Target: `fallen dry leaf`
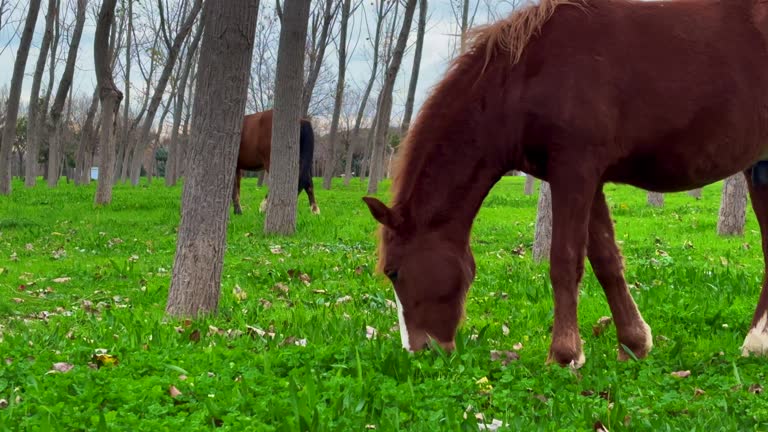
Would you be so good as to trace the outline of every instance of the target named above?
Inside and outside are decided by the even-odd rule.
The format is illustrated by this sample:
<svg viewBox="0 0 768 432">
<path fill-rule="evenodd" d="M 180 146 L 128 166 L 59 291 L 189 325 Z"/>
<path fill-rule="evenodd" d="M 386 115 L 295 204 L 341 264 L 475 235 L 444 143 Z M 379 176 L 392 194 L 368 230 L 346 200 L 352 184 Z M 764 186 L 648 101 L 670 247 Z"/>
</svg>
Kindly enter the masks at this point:
<svg viewBox="0 0 768 432">
<path fill-rule="evenodd" d="M 273 290 L 278 291 L 282 293 L 287 294 L 290 290 L 288 286 L 282 283 L 279 282 L 273 286 Z"/>
<path fill-rule="evenodd" d="M 694 391 L 694 396 L 700 396 L 705 394 L 705 391 L 699 388 L 695 388 Z"/>
<path fill-rule="evenodd" d="M 483 377 L 476 381 L 477 386 L 478 384 L 479 392 L 482 394 L 488 394 L 493 388 L 493 387 L 487 377 Z"/>
<path fill-rule="evenodd" d="M 688 370 L 684 370 L 686 371 L 676 371 L 671 373 L 672 376 L 679 378 L 685 378 L 691 375 L 691 372 Z"/>
<path fill-rule="evenodd" d="M 491 361 L 500 361 L 503 366 L 507 366 L 511 362 L 519 360 L 519 354 L 513 351 L 506 351 L 492 350 L 490 353 Z"/>
<path fill-rule="evenodd" d="M 169 388 L 169 395 L 173 398 L 177 398 L 177 397 L 182 395 L 182 391 L 181 393 L 175 386 L 171 385 Z"/>
<path fill-rule="evenodd" d="M 596 323 L 593 327 L 593 334 L 595 337 L 599 336 L 609 327 L 612 322 L 612 318 L 607 316 L 602 316 L 604 317 L 599 318 Z"/>
<path fill-rule="evenodd" d="M 247 293 L 241 289 L 239 285 L 235 285 L 233 289 L 233 294 L 237 300 L 239 302 L 243 301 L 247 299 Z"/>
<path fill-rule="evenodd" d="M 12 299 L 15 303 L 19 304 L 17 303 L 23 303 L 24 301 L 23 299 L 19 298 L 14 298 Z"/>
<path fill-rule="evenodd" d="M 523 344 L 519 342 L 515 344 L 514 343 L 513 348 L 514 350 L 519 351 L 523 349 Z"/>
<path fill-rule="evenodd" d="M 597 432 L 609 432 L 609 430 L 599 421 L 597 421 L 594 425 L 594 430 Z"/>
<path fill-rule="evenodd" d="M 65 283 L 70 281 L 72 279 L 69 277 L 61 277 L 53 279 L 52 278 L 52 282 L 57 283 Z"/>
<path fill-rule="evenodd" d="M 756 394 L 760 394 L 763 392 L 763 388 L 761 385 L 757 384 L 752 384 L 748 389 L 749 392 L 752 393 Z"/>
<path fill-rule="evenodd" d="M 368 339 L 372 339 L 373 338 L 377 335 L 377 331 L 374 327 L 368 326 L 366 326 L 366 336 Z"/>
<path fill-rule="evenodd" d="M 189 340 L 193 342 L 199 342 L 201 335 L 201 333 L 199 329 L 195 329 L 195 330 L 191 332 L 189 336 Z"/>
<path fill-rule="evenodd" d="M 96 363 L 99 368 L 101 367 L 116 366 L 120 363 L 116 356 L 104 353 L 98 353 L 93 355 L 92 360 Z"/>
<path fill-rule="evenodd" d="M 348 302 L 352 300 L 352 297 L 348 295 L 341 297 L 336 300 L 336 303 L 339 304 Z"/>
<path fill-rule="evenodd" d="M 354 273 L 357 275 L 361 275 L 363 272 L 363 268 L 359 266 L 355 268 Z"/>
<path fill-rule="evenodd" d="M 185 375 L 183 374 L 178 376 L 179 380 L 183 381 L 187 380 L 188 377 Z"/>
<path fill-rule="evenodd" d="M 270 252 L 273 254 L 282 254 L 283 252 L 283 248 L 282 250 L 281 246 L 277 245 L 278 246 L 271 246 L 270 248 Z"/>
<path fill-rule="evenodd" d="M 320 289 L 315 289 L 311 291 L 316 294 L 326 294 L 327 292 L 326 290 Z"/>
<path fill-rule="evenodd" d="M 510 332 L 510 331 L 509 327 L 505 324 L 502 324 L 502 332 L 504 336 L 508 336 Z"/>
<path fill-rule="evenodd" d="M 74 366 L 74 365 L 69 363 L 63 362 L 58 362 L 53 364 L 51 371 L 48 372 L 51 373 L 56 373 L 54 372 L 66 373 L 70 371 Z"/>
<path fill-rule="evenodd" d="M 8 405 L 8 401 L 5 399 L 0 399 L 0 409 L 3 409 L 7 407 Z"/>
<path fill-rule="evenodd" d="M 273 304 L 269 301 L 265 299 L 260 299 L 259 301 L 263 308 L 265 309 L 269 309 L 272 305 Z"/>
</svg>

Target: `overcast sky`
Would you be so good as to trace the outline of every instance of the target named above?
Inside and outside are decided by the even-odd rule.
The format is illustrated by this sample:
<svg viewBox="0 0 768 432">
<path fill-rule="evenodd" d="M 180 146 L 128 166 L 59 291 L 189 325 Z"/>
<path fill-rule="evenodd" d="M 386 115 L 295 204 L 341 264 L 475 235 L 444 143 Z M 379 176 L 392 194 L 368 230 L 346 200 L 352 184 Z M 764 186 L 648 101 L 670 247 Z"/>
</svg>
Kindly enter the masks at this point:
<svg viewBox="0 0 768 432">
<path fill-rule="evenodd" d="M 429 18 L 422 61 L 421 71 L 416 99 L 417 108 L 421 105 L 428 91 L 440 78 L 444 72 L 451 57 L 451 48 L 455 42 L 456 27 L 450 5 L 450 0 L 430 0 Z M 75 95 L 91 95 L 96 82 L 93 61 L 93 45 L 94 23 L 90 11 L 81 42 L 73 85 Z M 14 24 L 10 24 L 0 32 L 0 48 L 5 47 L 0 56 L 0 87 L 9 85 L 19 39 L 14 34 Z M 22 95 L 22 101 L 25 106 L 28 99 L 31 85 L 31 78 L 35 65 L 44 28 L 44 16 L 47 2 L 43 0 L 31 51 L 27 63 Z M 365 43 L 361 42 L 350 62 L 348 77 L 354 83 L 363 84 L 370 74 L 369 52 L 365 52 Z M 400 105 L 404 101 L 413 60 L 413 48 L 412 46 L 403 62 L 396 89 L 395 103 Z M 507 0 L 492 0 L 496 5 L 496 13 L 504 15 L 512 8 Z M 488 12 L 483 5 L 476 13 L 475 23 L 480 24 L 488 21 Z M 337 63 L 335 50 L 329 50 L 325 62 Z M 20 9 L 13 15 L 17 19 L 23 15 Z M 26 0 L 19 0 L 19 7 L 26 7 Z M 133 71 L 137 74 L 134 83 L 141 78 L 135 66 Z M 402 107 L 395 107 L 396 116 L 402 111 Z M 71 10 L 65 21 L 72 22 Z M 91 0 L 89 10 L 93 7 L 97 0 Z M 63 70 L 63 64 L 57 68 L 57 74 Z M 356 22 L 357 27 L 361 28 L 362 22 Z M 366 7 L 370 7 L 370 1 L 366 1 Z M 411 38 L 411 44 L 415 36 L 415 30 Z M 66 3 L 71 0 L 62 0 Z"/>
</svg>

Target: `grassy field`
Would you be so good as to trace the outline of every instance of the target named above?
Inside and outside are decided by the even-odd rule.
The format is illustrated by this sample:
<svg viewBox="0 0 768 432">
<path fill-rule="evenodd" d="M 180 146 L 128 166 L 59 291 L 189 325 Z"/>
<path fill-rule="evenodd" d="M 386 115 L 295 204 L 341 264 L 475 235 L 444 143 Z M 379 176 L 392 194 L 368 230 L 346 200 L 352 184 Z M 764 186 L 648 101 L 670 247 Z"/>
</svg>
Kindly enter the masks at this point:
<svg viewBox="0 0 768 432">
<path fill-rule="evenodd" d="M 588 265 L 581 291 L 580 324 L 587 362 L 578 372 L 544 364 L 550 339 L 552 300 L 547 266 L 534 264 L 530 255 L 537 198 L 522 195 L 522 178 L 505 178 L 491 191 L 476 221 L 472 240 L 479 273 L 468 298 L 467 316 L 452 354 L 435 351 L 410 355 L 401 349 L 391 286 L 375 274 L 375 224 L 363 203 L 364 187 L 358 182 L 317 193 L 322 215 L 310 215 L 305 195 L 300 196 L 297 234 L 291 238 L 265 237 L 258 205 L 266 191 L 249 179 L 243 183 L 243 216 L 231 218 L 218 316 L 193 322 L 168 320 L 163 314 L 174 256 L 181 187 L 168 189 L 158 183 L 137 188 L 117 186 L 112 207 L 95 210 L 91 204 L 96 185 L 79 188 L 65 184 L 52 191 L 43 185 L 28 191 L 17 180 L 12 197 L 0 199 L 0 397 L 8 403 L 0 411 L 0 430 L 118 430 L 391 431 L 478 430 L 477 414 L 503 422 L 508 430 L 592 430 L 597 421 L 611 431 L 630 430 L 740 431 L 768 429 L 768 395 L 761 392 L 768 369 L 768 359 L 741 358 L 740 351 L 758 296 L 763 267 L 758 227 L 750 210 L 744 237 L 720 239 L 715 232 L 721 184 L 705 188 L 700 202 L 684 194 L 667 195 L 664 209 L 648 208 L 643 191 L 610 185 L 606 190 L 627 264 L 627 279 L 646 321 L 653 329 L 655 347 L 646 361 L 617 363 L 614 327 L 595 336 L 592 325 L 610 313 L 601 289 Z M 491 357 L 491 350 L 516 352 L 507 363 Z M 684 379 L 672 375 L 676 371 L 691 371 Z"/>
</svg>

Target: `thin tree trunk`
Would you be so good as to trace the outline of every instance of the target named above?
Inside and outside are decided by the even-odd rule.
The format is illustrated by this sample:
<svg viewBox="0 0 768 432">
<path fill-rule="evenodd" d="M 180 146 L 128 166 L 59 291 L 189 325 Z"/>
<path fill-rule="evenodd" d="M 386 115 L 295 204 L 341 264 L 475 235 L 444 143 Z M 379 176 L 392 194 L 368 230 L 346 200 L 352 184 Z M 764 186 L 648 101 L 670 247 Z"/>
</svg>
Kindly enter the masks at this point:
<svg viewBox="0 0 768 432">
<path fill-rule="evenodd" d="M 423 45 L 426 26 L 428 4 L 428 0 L 420 0 L 419 9 L 419 17 L 413 67 L 410 80 L 408 94 L 406 101 L 405 110 L 401 127 L 404 137 L 407 132 L 410 125 L 415 99 L 415 94 L 417 87 L 420 70 L 420 66 L 423 49 Z"/>
<path fill-rule="evenodd" d="M 295 232 L 296 223 L 297 181 L 299 174 L 299 128 L 301 112 L 302 77 L 304 68 L 304 51 L 309 13 L 309 1 L 303 2 L 286 2 L 282 19 L 276 73 L 275 95 L 272 142 L 276 144 L 270 154 L 270 190 L 264 228 L 265 233 L 290 234 Z"/>
<path fill-rule="evenodd" d="M 327 156 L 324 169 L 323 184 L 323 189 L 330 189 L 337 160 L 336 153 L 336 143 L 338 128 L 344 94 L 345 83 L 347 47 L 347 30 L 351 6 L 351 0 L 343 0 L 339 48 L 339 67 L 335 98 L 334 111 L 333 111 Z"/>
<path fill-rule="evenodd" d="M 524 195 L 529 196 L 533 194 L 535 187 L 535 177 L 527 173 L 526 172 L 526 177 L 524 187 Z"/>
<path fill-rule="evenodd" d="M 35 69 L 30 96 L 28 111 L 28 122 L 27 153 L 25 175 L 25 187 L 35 187 L 38 168 L 38 159 L 40 144 L 40 130 L 44 125 L 45 111 L 41 111 L 44 115 L 40 116 L 40 91 L 48 53 L 51 44 L 53 29 L 53 24 L 56 13 L 56 0 L 49 0 L 44 33 Z"/>
<path fill-rule="evenodd" d="M 552 205 L 550 185 L 543 180 L 540 187 L 535 228 L 533 251 L 533 258 L 535 262 L 548 261 L 550 254 L 552 235 Z"/>
<path fill-rule="evenodd" d="M 119 105 L 123 96 L 114 83 L 107 36 L 114 21 L 114 12 L 117 0 L 104 0 L 99 15 L 94 40 L 94 61 L 96 70 L 99 93 L 102 108 L 101 117 L 101 129 L 100 133 L 101 151 L 98 186 L 94 199 L 95 205 L 102 205 L 111 203 L 115 161 L 116 154 L 115 150 L 114 131 L 119 111 Z"/>
<path fill-rule="evenodd" d="M 139 180 L 141 169 L 144 150 L 148 144 L 150 130 L 157 111 L 160 106 L 165 89 L 178 57 L 182 44 L 191 30 L 195 20 L 202 5 L 202 0 L 195 0 L 193 7 L 168 50 L 167 58 L 144 118 L 144 122 L 140 131 L 138 139 L 135 144 L 136 148 L 131 167 L 131 182 L 133 186 L 137 185 Z"/>
<path fill-rule="evenodd" d="M 86 119 L 83 127 L 76 155 L 76 163 L 75 178 L 76 184 L 89 184 L 89 175 L 90 167 L 86 165 L 87 161 L 86 155 L 90 152 L 95 136 L 94 125 L 95 117 L 99 102 L 99 86 L 93 92 L 92 100 L 86 115 Z"/>
<path fill-rule="evenodd" d="M 698 188 L 696 189 L 695 189 L 688 191 L 688 195 L 698 200 L 702 198 L 702 188 Z"/>
<path fill-rule="evenodd" d="M 717 233 L 722 236 L 729 236 L 742 235 L 744 231 L 746 212 L 748 189 L 746 181 L 742 173 L 738 173 L 729 177 L 724 181 L 717 225 Z"/>
<path fill-rule="evenodd" d="M 48 130 L 53 132 L 55 136 L 50 142 L 49 146 L 48 167 L 48 177 L 47 181 L 49 187 L 55 187 L 58 183 L 60 171 L 60 161 L 62 156 L 61 141 L 61 129 L 60 120 L 66 98 L 70 90 L 74 73 L 74 69 L 84 25 L 86 14 L 87 0 L 78 0 L 77 16 L 74 30 L 64 71 L 58 86 L 55 98 L 50 112 L 51 122 Z"/>
<path fill-rule="evenodd" d="M 202 18 L 205 28 L 202 43 L 198 79 L 192 124 L 191 160 L 182 198 L 182 212 L 172 278 L 165 313 L 176 316 L 198 316 L 215 312 L 218 305 L 229 212 L 230 193 L 234 180 L 235 168 L 245 106 L 259 1 L 206 0 Z"/>
<path fill-rule="evenodd" d="M 178 158 L 179 146 L 179 129 L 181 125 L 187 83 L 194 59 L 195 55 L 203 30 L 202 21 L 198 26 L 194 37 L 189 45 L 185 62 L 179 82 L 179 88 L 176 98 L 177 98 L 174 110 L 174 119 L 171 134 L 168 154 L 166 162 L 165 182 L 166 186 L 175 186 L 178 176 L 176 159 Z"/>
<path fill-rule="evenodd" d="M 388 67 L 382 92 L 381 102 L 377 118 L 376 136 L 374 144 L 375 151 L 373 153 L 375 158 L 371 162 L 371 170 L 368 187 L 368 194 L 372 195 L 377 193 L 378 189 L 378 184 L 382 176 L 382 164 L 383 150 L 387 144 L 386 140 L 388 133 L 392 107 L 392 95 L 396 78 L 400 68 L 412 22 L 417 0 L 408 0 L 406 7 L 402 26 L 393 53 L 392 58 Z"/>
<path fill-rule="evenodd" d="M 192 74 L 190 85 L 188 85 L 188 94 L 186 100 L 188 101 L 186 111 L 183 128 L 182 138 L 177 149 L 178 157 L 175 158 L 175 169 L 177 180 L 185 175 L 187 151 L 190 141 L 189 128 L 190 122 L 190 118 L 193 108 L 193 102 L 194 90 L 196 83 L 196 77 L 197 73 L 196 72 Z M 198 61 L 193 61 L 193 69 L 197 69 Z"/>
<path fill-rule="evenodd" d="M 663 207 L 664 203 L 664 196 L 662 193 L 652 192 L 648 192 L 647 196 L 647 200 L 648 204 L 654 207 Z"/>
<path fill-rule="evenodd" d="M 12 79 L 5 112 L 5 126 L 2 132 L 2 142 L 0 142 L 0 194 L 8 195 L 12 192 L 11 151 L 16 139 L 16 127 L 24 72 L 26 65 L 41 1 L 37 0 L 30 0 L 28 13 L 14 64 Z"/>
<path fill-rule="evenodd" d="M 130 117 L 131 89 L 131 58 L 132 36 L 134 31 L 133 24 L 133 0 L 122 0 L 123 7 L 127 14 L 127 24 L 125 54 L 125 75 L 124 79 L 125 83 L 124 97 L 123 129 L 122 131 L 120 149 L 116 155 L 115 173 L 122 173 L 125 162 L 125 155 L 129 152 L 130 132 Z M 119 176 L 115 174 L 115 184 L 118 180 Z"/>
</svg>

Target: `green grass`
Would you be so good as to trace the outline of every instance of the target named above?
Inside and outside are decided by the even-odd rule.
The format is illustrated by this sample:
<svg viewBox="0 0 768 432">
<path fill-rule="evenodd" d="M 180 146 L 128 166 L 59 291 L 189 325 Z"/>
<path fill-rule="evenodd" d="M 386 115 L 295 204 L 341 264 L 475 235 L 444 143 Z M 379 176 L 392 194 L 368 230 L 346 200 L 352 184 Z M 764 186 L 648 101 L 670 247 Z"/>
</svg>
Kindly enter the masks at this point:
<svg viewBox="0 0 768 432">
<path fill-rule="evenodd" d="M 768 395 L 749 391 L 765 381 L 768 360 L 739 356 L 759 292 L 763 266 L 758 227 L 750 210 L 744 237 L 719 238 L 715 231 L 721 184 L 705 188 L 701 202 L 683 194 L 667 195 L 664 209 L 648 208 L 643 191 L 610 185 L 607 190 L 635 299 L 653 331 L 655 346 L 647 360 L 617 363 L 614 327 L 595 337 L 591 326 L 609 311 L 601 289 L 588 265 L 581 291 L 579 316 L 587 363 L 578 373 L 545 364 L 552 321 L 552 299 L 547 266 L 533 264 L 530 255 L 537 198 L 522 195 L 522 178 L 505 178 L 491 191 L 475 223 L 472 243 L 479 270 L 467 303 L 467 316 L 452 354 L 435 351 L 411 355 L 401 350 L 391 286 L 375 274 L 375 224 L 363 203 L 364 187 L 355 181 L 348 189 L 337 183 L 332 191 L 317 190 L 322 215 L 310 215 L 305 195 L 300 196 L 297 234 L 291 238 L 266 237 L 258 205 L 266 191 L 249 179 L 243 183 L 243 216 L 231 217 L 218 316 L 193 322 L 177 322 L 163 316 L 173 263 L 181 187 L 168 189 L 158 183 L 137 188 L 117 186 L 111 208 L 92 209 L 94 186 L 25 189 L 17 180 L 12 197 L 0 199 L 0 397 L 10 404 L 0 411 L 0 430 L 150 430 L 361 431 L 373 426 L 380 431 L 477 430 L 476 412 L 510 425 L 508 430 L 591 430 L 598 420 L 611 431 L 632 430 L 738 431 L 768 429 Z M 490 350 L 510 350 L 520 342 L 519 359 L 505 366 L 491 359 Z M 89 367 L 96 349 L 105 349 L 120 362 L 115 366 Z M 48 373 L 57 361 L 75 365 L 68 373 Z M 310 286 L 289 275 L 290 269 L 310 276 Z M 249 326 L 275 333 L 274 338 L 248 333 Z M 689 369 L 689 378 L 674 378 L 671 372 Z M 379 337 L 366 338 L 366 326 L 377 328 Z M 493 388 L 489 391 L 476 382 L 484 377 Z M 173 399 L 168 392 L 172 385 L 182 394 Z M 239 286 L 248 298 L 233 294 Z"/>
</svg>

